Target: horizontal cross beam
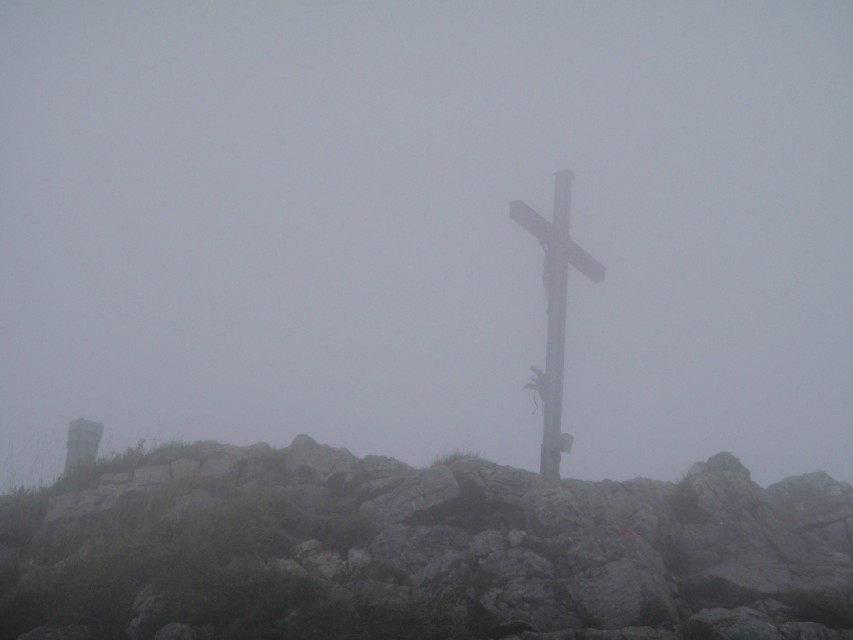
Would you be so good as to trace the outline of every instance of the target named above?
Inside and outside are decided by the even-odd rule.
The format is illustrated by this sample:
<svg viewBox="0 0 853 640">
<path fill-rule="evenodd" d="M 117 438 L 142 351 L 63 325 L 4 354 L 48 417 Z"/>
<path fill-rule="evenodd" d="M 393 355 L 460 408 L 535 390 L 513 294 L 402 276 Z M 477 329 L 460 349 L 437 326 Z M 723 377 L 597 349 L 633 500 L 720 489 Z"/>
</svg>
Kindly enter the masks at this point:
<svg viewBox="0 0 853 640">
<path fill-rule="evenodd" d="M 571 239 L 568 233 L 560 233 L 553 224 L 523 202 L 518 200 L 510 202 L 510 217 L 534 236 L 549 250 L 562 251 L 570 264 L 596 284 L 605 280 L 606 267 Z"/>
</svg>

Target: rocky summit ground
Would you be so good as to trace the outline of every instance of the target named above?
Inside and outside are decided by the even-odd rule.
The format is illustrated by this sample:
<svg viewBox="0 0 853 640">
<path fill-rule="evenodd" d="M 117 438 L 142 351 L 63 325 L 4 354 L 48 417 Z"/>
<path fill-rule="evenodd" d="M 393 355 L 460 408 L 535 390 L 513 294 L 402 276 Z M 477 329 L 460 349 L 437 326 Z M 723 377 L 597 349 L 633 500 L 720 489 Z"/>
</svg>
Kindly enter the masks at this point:
<svg viewBox="0 0 853 640">
<path fill-rule="evenodd" d="M 722 452 L 695 466 L 681 482 L 544 480 L 538 475 L 466 455 L 454 455 L 418 470 L 386 456 L 359 457 L 301 435 L 287 448 L 229 446 L 211 442 L 165 446 L 145 453 L 141 447 L 78 470 L 49 488 L 21 491 L 0 498 L 0 638 L 35 640 L 274 638 L 414 639 L 519 638 L 526 640 L 755 639 L 853 640 L 853 488 L 820 472 L 786 479 L 763 490 L 734 455 Z"/>
</svg>

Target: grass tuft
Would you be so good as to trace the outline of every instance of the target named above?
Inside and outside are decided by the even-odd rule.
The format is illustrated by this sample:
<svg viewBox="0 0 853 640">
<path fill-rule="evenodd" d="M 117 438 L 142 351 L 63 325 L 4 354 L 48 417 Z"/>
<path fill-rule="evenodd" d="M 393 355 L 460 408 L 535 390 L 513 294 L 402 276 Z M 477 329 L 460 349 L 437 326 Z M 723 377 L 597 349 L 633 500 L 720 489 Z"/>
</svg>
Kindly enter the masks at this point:
<svg viewBox="0 0 853 640">
<path fill-rule="evenodd" d="M 432 461 L 430 465 L 431 467 L 442 466 L 442 465 L 447 466 L 459 460 L 474 459 L 479 460 L 483 459 L 478 452 L 458 450 L 455 450 L 451 452 L 437 455 Z"/>
</svg>

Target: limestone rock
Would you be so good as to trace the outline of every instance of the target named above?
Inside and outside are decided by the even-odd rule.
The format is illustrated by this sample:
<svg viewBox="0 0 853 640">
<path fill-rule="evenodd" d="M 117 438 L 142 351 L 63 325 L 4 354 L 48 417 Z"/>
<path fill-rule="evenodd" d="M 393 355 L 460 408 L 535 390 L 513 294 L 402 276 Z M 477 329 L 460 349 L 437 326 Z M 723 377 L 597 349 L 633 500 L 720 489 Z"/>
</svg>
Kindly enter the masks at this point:
<svg viewBox="0 0 853 640">
<path fill-rule="evenodd" d="M 690 618 L 688 628 L 692 633 L 713 640 L 736 640 L 748 638 L 756 640 L 784 640 L 781 632 L 770 620 L 766 615 L 748 607 L 738 607 L 731 609 L 714 608 L 705 609 Z"/>
<path fill-rule="evenodd" d="M 200 464 L 198 460 L 191 458 L 181 458 L 170 462 L 170 471 L 171 479 L 175 481 L 188 481 L 193 479 L 198 473 L 200 468 Z"/>
<path fill-rule="evenodd" d="M 406 477 L 415 473 L 413 468 L 391 457 L 373 455 L 369 455 L 364 458 L 353 462 L 341 469 L 334 471 L 328 478 L 326 484 L 334 496 L 341 500 L 342 507 L 355 508 L 363 502 L 388 492 L 400 485 Z"/>
<path fill-rule="evenodd" d="M 358 459 L 345 448 L 336 448 L 319 444 L 309 436 L 302 434 L 295 437 L 291 444 L 287 449 L 286 458 L 287 469 L 290 476 L 305 481 L 309 480 L 324 481 L 336 471 L 342 470 Z"/>
<path fill-rule="evenodd" d="M 788 478 L 767 488 L 767 494 L 778 516 L 793 525 L 809 530 L 835 549 L 853 558 L 853 486 L 847 483 L 836 481 L 823 471 Z"/>
<path fill-rule="evenodd" d="M 237 471 L 238 457 L 231 455 L 226 456 L 209 458 L 204 460 L 199 472 L 199 476 L 204 480 L 225 479 L 235 476 Z"/>
<path fill-rule="evenodd" d="M 504 505 L 521 509 L 524 497 L 530 490 L 542 483 L 538 474 L 506 466 L 502 466 L 477 458 L 466 457 L 452 462 L 449 466 L 462 489 L 493 508 Z"/>
<path fill-rule="evenodd" d="M 522 546 L 512 546 L 507 536 L 497 531 L 487 531 L 477 535 L 471 542 L 471 547 L 480 576 L 480 582 L 486 585 L 478 600 L 485 609 L 503 620 L 520 620 L 539 630 L 551 631 L 579 625 L 580 619 L 570 611 L 561 593 L 553 563 L 532 550 Z"/>
<path fill-rule="evenodd" d="M 659 554 L 641 536 L 606 526 L 601 526 L 563 536 L 563 548 L 555 553 L 555 563 L 559 570 L 567 592 L 580 616 L 594 627 L 610 629 L 648 624 L 657 626 L 675 623 L 679 619 L 677 606 L 672 597 L 672 585 L 667 581 L 665 568 Z"/>
<path fill-rule="evenodd" d="M 750 481 L 749 474 L 731 454 L 718 454 L 705 463 L 696 464 L 684 482 L 696 505 L 695 517 L 677 533 L 677 544 L 688 561 L 682 591 L 695 609 L 721 607 L 734 608 L 767 597 L 785 601 L 798 600 L 821 602 L 823 608 L 833 611 L 853 610 L 853 562 L 805 529 L 797 528 L 778 518 L 767 493 Z M 843 619 L 853 625 L 853 614 Z"/>
<path fill-rule="evenodd" d="M 171 474 L 170 465 L 166 464 L 154 464 L 143 466 L 136 469 L 133 474 L 133 484 L 138 486 L 155 485 L 159 485 L 169 483 L 172 479 Z"/>
<path fill-rule="evenodd" d="M 153 590 L 150 586 L 142 589 L 136 596 L 132 605 L 132 611 L 134 615 L 127 629 L 128 640 L 150 640 L 158 629 L 162 626 L 164 621 L 162 617 L 167 605 L 166 594 Z"/>
<path fill-rule="evenodd" d="M 610 525 L 619 529 L 634 532 L 656 546 L 678 525 L 668 497 L 669 483 L 639 478 L 630 481 L 618 482 L 607 480 L 600 482 L 592 482 L 568 479 L 562 481 L 563 486 L 567 487 L 573 495 L 575 509 L 589 517 L 597 525 Z"/>
<path fill-rule="evenodd" d="M 772 508 L 764 492 L 758 485 L 751 481 L 749 472 L 736 457 L 729 453 L 723 452 L 711 457 L 707 462 L 695 464 L 684 481 L 689 492 L 693 494 L 697 509 L 702 521 L 712 522 L 729 521 L 754 521 L 764 518 L 774 519 Z"/>
<path fill-rule="evenodd" d="M 339 551 L 325 549 L 303 554 L 301 561 L 302 566 L 310 572 L 317 574 L 329 581 L 340 571 L 344 564 L 344 562 Z"/>
<path fill-rule="evenodd" d="M 90 640 L 93 636 L 91 630 L 86 627 L 75 625 L 67 627 L 57 628 L 44 626 L 36 628 L 28 632 L 18 636 L 18 640 Z"/>
<path fill-rule="evenodd" d="M 173 622 L 162 627 L 154 636 L 153 640 L 208 640 L 212 639 L 212 634 L 210 630 L 183 623 L 177 623 Z"/>
<path fill-rule="evenodd" d="M 592 518 L 584 512 L 582 501 L 569 487 L 557 485 L 556 486 L 533 489 L 524 496 L 523 507 L 527 531 L 533 534 L 543 536 L 554 536 L 569 530 L 587 528 L 593 525 Z"/>
<path fill-rule="evenodd" d="M 537 631 L 532 626 L 525 622 L 520 620 L 512 620 L 496 625 L 483 633 L 480 637 L 487 640 L 500 640 L 505 638 L 516 637 L 521 634 L 528 631 Z"/>
<path fill-rule="evenodd" d="M 137 485 L 127 484 L 104 484 L 87 490 L 75 491 L 53 497 L 49 501 L 46 515 L 37 536 L 41 536 L 54 525 L 63 522 L 79 520 L 92 514 L 106 512 L 116 507 L 142 503 L 148 494 Z"/>
<path fill-rule="evenodd" d="M 444 525 L 433 526 L 393 524 L 381 531 L 370 544 L 369 551 L 373 557 L 395 571 L 398 576 L 405 576 L 405 586 L 411 586 L 413 597 L 418 600 L 435 601 L 454 596 L 461 597 L 460 589 L 472 574 L 470 550 L 471 535 L 460 528 Z"/>
<path fill-rule="evenodd" d="M 460 497 L 461 490 L 453 474 L 447 466 L 439 465 L 408 477 L 398 486 L 389 492 L 362 504 L 360 512 L 364 515 L 373 519 L 381 526 L 386 526 L 420 516 L 424 517 Z"/>
<path fill-rule="evenodd" d="M 739 607 L 731 609 L 717 608 L 705 609 L 690 618 L 686 632 L 693 636 L 714 640 L 849 640 L 853 639 L 853 631 L 834 630 L 820 624 L 805 622 L 788 622 L 777 624 L 766 614 L 750 607 Z"/>
</svg>

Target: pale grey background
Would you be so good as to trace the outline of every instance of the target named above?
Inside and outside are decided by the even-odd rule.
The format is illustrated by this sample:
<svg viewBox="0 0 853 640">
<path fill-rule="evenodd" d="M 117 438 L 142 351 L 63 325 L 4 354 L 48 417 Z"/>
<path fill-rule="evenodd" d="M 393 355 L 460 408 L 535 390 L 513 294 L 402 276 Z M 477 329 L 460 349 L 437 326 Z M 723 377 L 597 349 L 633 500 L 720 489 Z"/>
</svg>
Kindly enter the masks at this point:
<svg viewBox="0 0 853 640">
<path fill-rule="evenodd" d="M 574 453 L 563 460 L 563 475 L 589 479 L 647 477 L 676 480 L 694 463 L 724 449 L 736 453 L 762 484 L 817 469 L 853 481 L 853 211 L 853 3 L 765 2 L 432 2 L 46 3 L 3 2 L 0 17 L 0 486 L 52 480 L 61 469 L 67 423 L 80 415 L 106 423 L 106 451 L 176 439 L 286 445 L 300 432 L 360 454 L 387 454 L 419 466 L 453 449 L 472 450 L 501 463 L 538 471 L 541 420 L 524 385 L 531 365 L 544 365 L 545 310 L 539 245 L 508 217 L 509 201 L 520 198 L 550 218 L 554 171 L 570 167 L 574 172 L 573 237 L 608 267 L 608 281 L 598 285 L 570 276 L 565 428 L 576 436 Z"/>
</svg>

